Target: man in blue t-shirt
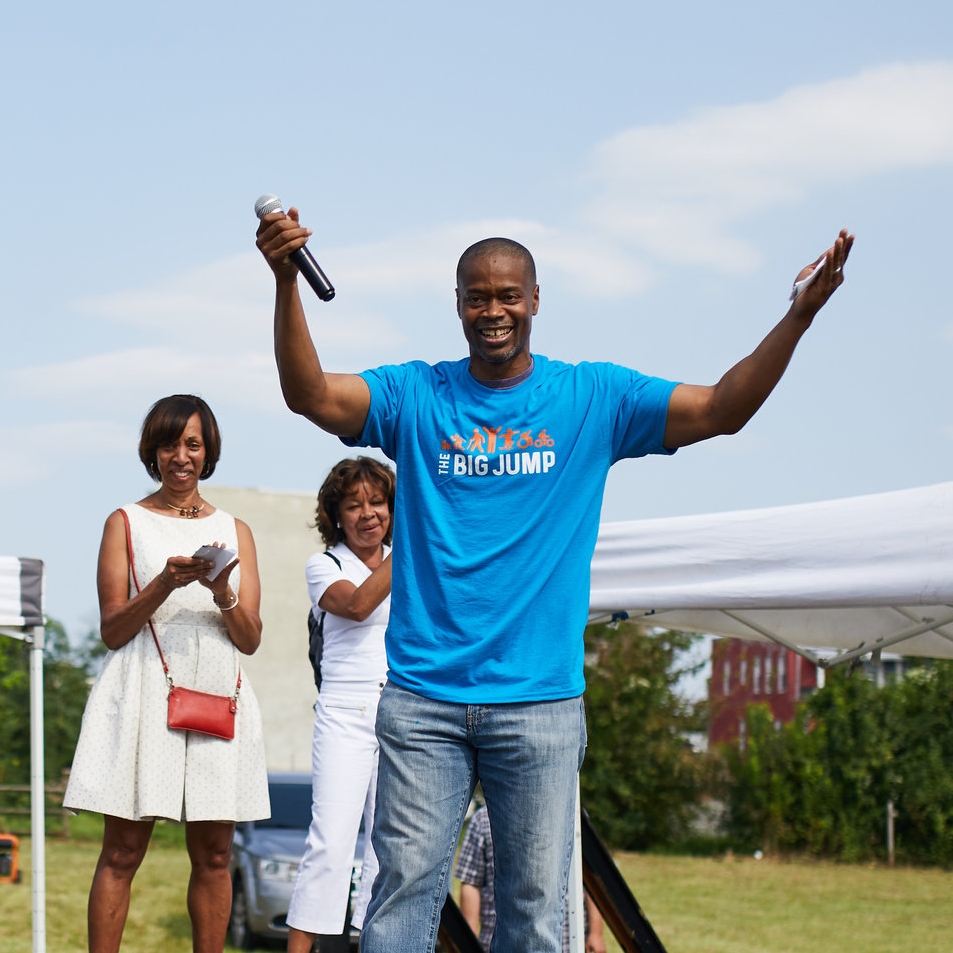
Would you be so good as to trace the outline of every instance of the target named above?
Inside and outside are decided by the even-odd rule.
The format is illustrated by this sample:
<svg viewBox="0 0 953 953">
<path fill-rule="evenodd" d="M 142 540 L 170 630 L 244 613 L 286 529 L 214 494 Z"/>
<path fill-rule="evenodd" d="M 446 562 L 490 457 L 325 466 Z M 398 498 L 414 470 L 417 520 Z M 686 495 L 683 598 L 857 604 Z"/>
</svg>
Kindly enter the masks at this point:
<svg viewBox="0 0 953 953">
<path fill-rule="evenodd" d="M 431 366 L 418 361 L 351 374 L 324 373 L 308 330 L 290 255 L 310 236 L 293 209 L 264 216 L 256 242 L 276 276 L 275 349 L 282 389 L 288 407 L 352 446 L 377 446 L 397 463 L 391 614 L 386 637 L 388 678 L 377 713 L 380 760 L 374 843 L 380 865 L 361 939 L 362 953 L 422 953 L 433 949 L 458 835 L 475 785 L 481 781 L 492 822 L 496 854 L 497 918 L 493 950 L 558 953 L 572 844 L 577 774 L 585 747 L 582 634 L 588 613 L 589 573 L 607 470 L 616 460 L 675 449 L 744 427 L 780 379 L 803 332 L 839 285 L 854 237 L 842 230 L 831 249 L 800 272 L 789 311 L 756 349 L 711 386 L 676 384 L 612 364 L 567 364 L 530 352 L 530 332 L 540 299 L 534 261 L 525 247 L 505 238 L 486 239 L 465 250 L 457 268 L 457 310 L 469 348 L 468 359 Z"/>
</svg>

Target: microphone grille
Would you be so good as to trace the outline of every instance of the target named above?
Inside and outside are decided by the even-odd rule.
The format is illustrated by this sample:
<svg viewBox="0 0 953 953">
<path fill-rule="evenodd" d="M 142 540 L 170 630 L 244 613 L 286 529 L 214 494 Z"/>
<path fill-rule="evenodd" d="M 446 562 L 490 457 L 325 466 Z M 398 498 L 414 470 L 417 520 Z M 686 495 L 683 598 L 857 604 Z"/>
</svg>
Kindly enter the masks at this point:
<svg viewBox="0 0 953 953">
<path fill-rule="evenodd" d="M 274 212 L 283 211 L 280 200 L 277 196 L 270 194 L 263 194 L 255 201 L 255 214 L 260 219 L 266 215 Z"/>
</svg>

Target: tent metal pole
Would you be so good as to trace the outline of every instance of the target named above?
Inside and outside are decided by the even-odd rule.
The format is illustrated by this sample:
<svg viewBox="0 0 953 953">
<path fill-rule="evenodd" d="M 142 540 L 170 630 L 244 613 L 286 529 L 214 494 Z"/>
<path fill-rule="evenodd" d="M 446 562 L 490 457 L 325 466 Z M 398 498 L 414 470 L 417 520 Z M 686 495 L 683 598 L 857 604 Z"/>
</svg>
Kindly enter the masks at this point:
<svg viewBox="0 0 953 953">
<path fill-rule="evenodd" d="M 853 659 L 896 644 L 925 633 L 953 623 L 953 615 L 945 619 L 939 620 L 935 618 L 911 627 L 893 635 L 880 638 L 870 644 L 862 643 L 853 649 L 841 653 L 822 663 L 826 668 L 849 661 Z M 936 632 L 943 637 L 948 638 L 941 632 Z"/>
<path fill-rule="evenodd" d="M 745 618 L 741 614 L 723 608 L 720 612 L 724 615 L 742 624 L 773 642 L 799 655 L 815 665 L 823 667 L 826 663 L 811 651 L 805 648 L 801 647 L 790 641 Z"/>
<path fill-rule="evenodd" d="M 32 900 L 33 953 L 46 953 L 45 831 L 44 725 L 43 698 L 43 657 L 45 646 L 45 626 L 39 625 L 31 628 L 30 671 L 31 777 L 31 816 Z"/>
<path fill-rule="evenodd" d="M 0 635 L 8 636 L 17 640 L 26 642 L 30 641 L 30 637 L 21 630 L 16 630 L 4 627 L 0 627 Z"/>
<path fill-rule="evenodd" d="M 902 616 L 908 619 L 914 624 L 918 624 L 927 620 L 919 618 L 908 609 L 896 606 L 892 608 Z M 937 627 L 933 633 L 953 643 L 953 635 L 943 632 Z M 945 608 L 953 610 L 953 605 L 946 604 Z M 936 620 L 934 620 L 932 625 L 937 626 Z M 939 623 L 941 626 L 945 623 Z"/>
<path fill-rule="evenodd" d="M 580 781 L 577 773 L 575 799 L 574 842 L 569 875 L 567 899 L 567 915 L 569 919 L 569 950 L 573 953 L 584 953 L 586 938 L 584 910 L 582 838 L 581 830 Z"/>
</svg>

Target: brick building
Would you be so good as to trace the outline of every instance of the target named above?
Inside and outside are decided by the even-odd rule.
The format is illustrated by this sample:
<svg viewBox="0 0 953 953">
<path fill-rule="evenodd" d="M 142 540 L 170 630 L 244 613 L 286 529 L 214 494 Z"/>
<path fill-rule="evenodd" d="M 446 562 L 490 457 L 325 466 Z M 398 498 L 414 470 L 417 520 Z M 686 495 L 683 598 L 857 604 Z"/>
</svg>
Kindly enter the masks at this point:
<svg viewBox="0 0 953 953">
<path fill-rule="evenodd" d="M 709 728 L 709 746 L 745 742 L 746 714 L 749 703 L 767 704 L 777 726 L 790 722 L 794 717 L 796 706 L 823 683 L 823 676 L 815 665 L 796 653 L 779 645 L 728 638 L 712 640 L 711 658 L 712 664 L 709 686 L 710 719 Z"/>
</svg>

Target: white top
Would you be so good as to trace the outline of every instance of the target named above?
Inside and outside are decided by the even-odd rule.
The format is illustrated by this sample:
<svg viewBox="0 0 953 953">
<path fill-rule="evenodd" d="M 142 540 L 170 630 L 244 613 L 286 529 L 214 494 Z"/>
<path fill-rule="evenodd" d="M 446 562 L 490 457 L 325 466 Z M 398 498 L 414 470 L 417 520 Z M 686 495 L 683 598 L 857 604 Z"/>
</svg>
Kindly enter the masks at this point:
<svg viewBox="0 0 953 953">
<path fill-rule="evenodd" d="M 324 644 L 321 664 L 322 682 L 353 682 L 382 681 L 386 678 L 387 666 L 384 641 L 390 606 L 390 593 L 379 606 L 361 623 L 328 613 L 324 615 Z M 346 579 L 359 587 L 373 572 L 342 541 L 329 550 L 342 563 L 340 568 L 324 551 L 312 555 L 306 563 L 306 580 L 315 615 L 319 618 L 323 611 L 318 604 L 326 591 L 333 583 Z M 384 546 L 384 557 L 390 552 L 390 547 Z"/>
</svg>

